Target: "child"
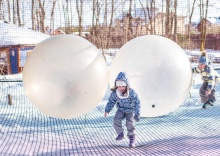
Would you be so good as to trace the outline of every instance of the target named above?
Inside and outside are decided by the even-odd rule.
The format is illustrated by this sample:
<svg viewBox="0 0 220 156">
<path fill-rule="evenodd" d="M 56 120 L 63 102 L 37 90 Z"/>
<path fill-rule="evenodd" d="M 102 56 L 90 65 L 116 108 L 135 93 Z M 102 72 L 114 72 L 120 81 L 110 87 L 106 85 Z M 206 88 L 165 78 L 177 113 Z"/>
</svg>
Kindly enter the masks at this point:
<svg viewBox="0 0 220 156">
<path fill-rule="evenodd" d="M 215 95 L 215 88 L 217 83 L 220 79 L 220 77 L 218 73 L 214 70 L 206 55 L 207 55 L 207 53 L 203 51 L 199 59 L 199 63 L 198 67 L 194 67 L 192 70 L 193 73 L 200 73 L 203 81 L 203 83 L 201 87 L 199 92 L 200 94 L 201 102 L 204 103 L 202 107 L 202 108 L 206 108 L 207 105 L 213 106 L 213 104 L 216 100 Z"/>
<path fill-rule="evenodd" d="M 135 128 L 133 120 L 134 121 L 139 122 L 140 120 L 140 102 L 138 98 L 138 96 L 134 90 L 130 88 L 129 83 L 127 76 L 124 72 L 120 72 L 117 77 L 115 81 L 115 86 L 110 90 L 112 91 L 105 109 L 105 113 L 104 116 L 106 117 L 110 111 L 111 111 L 115 104 L 116 104 L 117 108 L 118 108 L 114 118 L 114 126 L 115 130 L 118 135 L 116 139 L 118 141 L 124 139 L 124 134 L 122 126 L 122 121 L 125 117 L 126 119 L 126 126 L 128 131 L 127 135 L 129 139 L 129 147 L 135 147 L 135 134 L 134 132 Z"/>
</svg>

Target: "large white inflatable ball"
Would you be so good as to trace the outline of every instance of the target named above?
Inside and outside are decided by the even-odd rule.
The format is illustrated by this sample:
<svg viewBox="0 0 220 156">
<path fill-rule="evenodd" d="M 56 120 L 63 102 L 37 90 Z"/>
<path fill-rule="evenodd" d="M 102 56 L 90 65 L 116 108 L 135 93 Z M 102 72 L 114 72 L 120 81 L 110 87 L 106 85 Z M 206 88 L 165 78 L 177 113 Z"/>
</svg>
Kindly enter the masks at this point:
<svg viewBox="0 0 220 156">
<path fill-rule="evenodd" d="M 141 117 L 153 117 L 165 115 L 171 112 L 176 110 L 184 101 L 186 97 L 189 93 L 191 86 L 192 78 L 191 65 L 188 58 L 182 48 L 177 44 L 171 40 L 160 36 L 152 35 L 146 35 L 134 39 L 125 44 L 117 53 L 113 61 L 111 66 L 109 75 L 110 87 L 114 86 L 114 82 L 117 75 L 120 71 L 125 71 L 130 79 L 131 88 L 132 88 L 136 91 L 140 99 L 141 103 Z"/>
<path fill-rule="evenodd" d="M 31 53 L 26 62 L 23 71 L 23 80 L 25 93 L 32 103 L 42 112 L 50 116 L 54 117 L 67 119 L 68 118 L 76 118 L 93 110 L 103 97 L 107 89 L 108 83 L 108 72 L 104 58 L 97 48 L 92 43 L 81 37 L 73 35 L 58 35 L 45 40 L 37 45 Z"/>
</svg>

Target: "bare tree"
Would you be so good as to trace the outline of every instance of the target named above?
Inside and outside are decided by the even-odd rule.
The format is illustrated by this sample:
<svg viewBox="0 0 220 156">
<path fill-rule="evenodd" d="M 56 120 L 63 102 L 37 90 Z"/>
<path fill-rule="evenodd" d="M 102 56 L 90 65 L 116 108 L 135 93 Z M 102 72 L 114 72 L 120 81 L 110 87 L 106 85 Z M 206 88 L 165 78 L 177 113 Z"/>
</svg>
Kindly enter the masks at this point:
<svg viewBox="0 0 220 156">
<path fill-rule="evenodd" d="M 115 47 L 121 44 L 122 43 L 122 39 L 121 28 L 123 29 L 125 27 L 121 27 L 120 21 L 121 22 L 123 21 L 123 17 L 122 16 L 122 20 L 117 19 L 117 21 L 114 26 L 114 18 L 115 14 L 119 7 L 121 2 L 120 0 L 110 0 L 108 4 L 103 4 L 106 6 L 107 5 L 107 8 L 109 8 L 108 12 L 109 12 L 108 16 L 109 18 L 108 23 L 109 23 L 106 28 L 104 27 L 101 28 L 104 30 L 106 30 L 106 34 L 105 32 L 104 35 L 102 31 L 103 36 L 103 40 L 106 42 L 103 45 L 105 49 L 108 49 L 111 45 L 111 47 Z M 124 13 L 122 10 L 122 14 Z"/>
<path fill-rule="evenodd" d="M 109 39 L 111 39 L 114 37 L 111 35 L 112 25 L 113 27 L 113 21 L 115 9 L 115 0 L 112 0 L 111 3 L 111 14 L 110 18 L 109 29 L 107 37 L 107 45 L 106 47 L 108 50 L 109 46 L 109 42 L 110 44 Z"/>
<path fill-rule="evenodd" d="M 133 32 L 132 25 L 132 0 L 129 0 L 129 10 L 127 15 L 128 21 L 128 30 L 126 34 L 127 37 L 126 37 L 129 41 L 132 37 Z"/>
<path fill-rule="evenodd" d="M 22 25 L 21 21 L 20 12 L 20 5 L 19 7 L 20 3 L 20 0 L 17 0 L 17 13 L 18 25 L 21 26 Z"/>
<path fill-rule="evenodd" d="M 50 29 L 53 30 L 54 30 L 54 13 L 55 7 L 57 0 L 53 0 L 51 12 L 50 17 Z"/>
<path fill-rule="evenodd" d="M 124 43 L 128 42 L 133 36 L 132 20 L 132 0 L 129 0 L 129 9 L 126 16 L 125 20 L 124 35 L 125 35 L 124 38 L 125 38 Z"/>
<path fill-rule="evenodd" d="M 43 32 L 44 34 L 45 30 L 45 22 L 44 24 L 45 16 L 45 11 L 44 6 L 45 4 L 45 0 L 43 0 L 43 2 L 40 0 L 38 0 L 39 4 L 39 9 L 40 23 L 40 28 L 41 32 Z"/>
<path fill-rule="evenodd" d="M 166 14 L 165 29 L 166 37 L 170 38 L 171 34 L 171 29 L 172 31 L 171 26 L 171 15 L 170 11 L 171 5 L 171 0 L 166 0 Z"/>
<path fill-rule="evenodd" d="M 58 3 L 57 9 L 58 9 L 57 13 L 59 13 L 59 18 L 57 18 L 57 21 L 59 19 L 59 24 L 63 23 L 62 22 L 63 16 L 62 3 L 60 0 L 58 0 L 57 4 Z"/>
<path fill-rule="evenodd" d="M 11 15 L 10 2 L 11 1 L 7 0 L 8 12 L 8 21 L 11 22 Z"/>
<path fill-rule="evenodd" d="M 147 10 L 148 14 L 147 12 L 149 21 L 150 29 L 150 34 L 156 34 L 155 25 L 155 10 L 156 12 L 155 4 L 155 0 L 151 0 L 149 5 L 148 3 L 147 6 Z"/>
<path fill-rule="evenodd" d="M 192 6 L 190 11 L 189 9 L 190 14 L 189 15 L 188 29 L 187 37 L 188 35 L 188 43 L 190 46 L 191 39 L 190 35 L 191 37 L 191 25 L 192 21 L 191 23 L 193 14 L 194 13 L 196 0 L 193 0 Z"/>
<path fill-rule="evenodd" d="M 36 21 L 35 19 L 36 23 L 36 29 L 37 31 L 41 31 L 40 17 L 40 12 L 39 8 L 36 8 Z"/>
<path fill-rule="evenodd" d="M 70 9 L 69 11 L 70 7 L 70 1 L 68 0 L 66 0 L 67 5 L 66 6 L 66 13 L 67 13 L 65 25 L 68 27 L 67 33 L 70 33 L 71 31 L 70 24 L 71 26 L 70 17 Z"/>
<path fill-rule="evenodd" d="M 201 38 L 200 49 L 200 51 L 203 51 L 205 48 L 206 36 L 207 28 L 206 24 L 207 20 L 208 8 L 209 0 L 206 0 L 206 4 L 205 5 L 203 0 L 200 0 L 200 14 L 201 24 L 200 28 L 201 34 L 200 33 Z"/>
<path fill-rule="evenodd" d="M 144 13 L 144 19 L 146 34 L 147 34 L 149 30 L 150 34 L 156 34 L 155 25 L 155 0 L 150 0 L 150 4 L 148 0 L 146 2 L 146 7 L 144 7 L 144 3 L 143 5 L 142 0 L 139 0 L 140 5 L 141 3 L 142 10 Z"/>
<path fill-rule="evenodd" d="M 31 13 L 32 20 L 31 18 L 32 22 L 32 30 L 36 30 L 35 19 L 35 0 L 32 0 Z"/>
<path fill-rule="evenodd" d="M 65 33 L 70 33 L 70 19 L 69 14 L 70 16 L 69 12 L 70 4 L 69 2 L 71 1 L 67 0 L 65 1 L 61 1 L 62 5 L 62 13 L 64 17 L 65 27 Z"/>
<path fill-rule="evenodd" d="M 104 7 L 105 5 L 104 10 L 104 19 L 103 26 L 107 26 L 108 21 L 107 23 L 108 19 L 108 0 L 105 0 L 105 2 Z M 115 0 L 113 0 L 113 1 L 114 1 Z"/>
<path fill-rule="evenodd" d="M 90 31 L 91 33 L 91 42 L 92 42 L 99 48 L 104 48 L 105 45 L 106 47 L 106 39 L 107 41 L 106 37 L 108 33 L 107 30 L 102 32 L 102 33 L 101 35 L 100 28 L 101 30 L 100 25 L 101 25 L 100 23 L 100 19 L 101 11 L 103 7 L 104 6 L 108 4 L 102 3 L 104 1 L 100 0 L 93 0 L 92 3 L 92 26 Z M 105 27 L 104 24 L 103 27 Z M 105 2 L 107 2 L 106 0 Z"/>
<path fill-rule="evenodd" d="M 13 0 L 13 24 L 16 24 L 16 13 L 17 15 L 15 5 L 15 0 Z"/>
<path fill-rule="evenodd" d="M 176 43 L 177 41 L 177 8 L 178 0 L 174 0 L 174 31 L 173 38 Z"/>
<path fill-rule="evenodd" d="M 0 0 L 0 20 L 3 20 L 3 15 L 2 8 L 2 4 L 3 0 Z"/>
<path fill-rule="evenodd" d="M 78 24 L 79 22 L 78 31 L 80 36 L 81 36 L 82 28 L 82 22 L 83 18 L 82 20 L 83 16 L 83 0 L 76 0 L 76 7 L 78 18 Z"/>
<path fill-rule="evenodd" d="M 90 32 L 92 36 L 93 35 L 95 34 L 94 26 L 95 20 L 95 0 L 93 0 L 92 3 L 92 24 Z"/>
<path fill-rule="evenodd" d="M 98 33 L 100 33 L 100 18 L 102 5 L 101 2 L 102 1 L 96 0 L 95 7 L 95 27 L 96 29 L 95 34 L 97 37 Z"/>
<path fill-rule="evenodd" d="M 154 25 L 153 29 L 153 33 L 156 34 L 156 18 L 155 20 L 156 16 L 156 4 L 155 0 L 152 0 L 151 6 L 154 18 L 154 21 L 153 19 L 154 24 L 152 25 Z"/>
<path fill-rule="evenodd" d="M 141 6 L 142 10 L 144 14 L 144 20 L 146 35 L 147 33 L 149 29 L 148 30 L 147 16 L 146 10 L 143 3 L 142 4 L 142 0 L 139 0 L 139 2 Z"/>
<path fill-rule="evenodd" d="M 163 15 L 164 9 L 164 0 L 162 0 L 162 16 L 161 14 L 162 20 L 161 25 L 162 31 L 162 35 L 164 35 L 164 13 Z"/>
</svg>

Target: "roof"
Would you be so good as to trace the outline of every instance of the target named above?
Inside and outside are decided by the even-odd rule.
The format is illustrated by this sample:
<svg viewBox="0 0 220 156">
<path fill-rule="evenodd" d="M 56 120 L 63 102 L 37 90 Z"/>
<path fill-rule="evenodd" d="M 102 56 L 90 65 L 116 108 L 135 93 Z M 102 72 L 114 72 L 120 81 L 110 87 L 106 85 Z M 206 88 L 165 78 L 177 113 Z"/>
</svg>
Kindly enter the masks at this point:
<svg viewBox="0 0 220 156">
<path fill-rule="evenodd" d="M 133 18 L 138 18 L 138 17 L 143 19 L 145 18 L 145 14 L 147 19 L 144 20 L 148 21 L 149 19 L 149 17 L 147 8 L 137 8 L 131 12 L 132 19 Z M 125 17 L 128 16 L 129 11 L 124 11 L 124 12 L 118 15 L 117 18 L 117 19 L 121 20 Z M 159 9 L 157 8 L 153 9 L 151 9 L 150 12 L 152 17 L 154 17 L 155 14 L 156 16 L 159 12 Z"/>
<path fill-rule="evenodd" d="M 220 17 L 207 17 L 207 19 L 206 20 L 210 22 L 212 24 L 220 24 Z M 200 23 L 199 21 L 198 23 Z"/>
<path fill-rule="evenodd" d="M 35 45 L 44 40 L 47 38 L 51 37 L 50 36 L 45 34 L 21 27 L 16 26 L 16 25 L 5 22 L 0 20 L 0 48 L 3 47 L 5 47 L 13 45 Z"/>
</svg>

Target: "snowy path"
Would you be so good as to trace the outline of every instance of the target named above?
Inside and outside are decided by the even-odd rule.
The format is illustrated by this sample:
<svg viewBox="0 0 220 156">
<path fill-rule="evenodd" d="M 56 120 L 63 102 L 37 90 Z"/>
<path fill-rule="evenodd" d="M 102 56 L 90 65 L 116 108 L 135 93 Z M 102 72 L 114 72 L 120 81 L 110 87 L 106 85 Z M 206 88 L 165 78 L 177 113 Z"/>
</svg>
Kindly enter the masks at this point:
<svg viewBox="0 0 220 156">
<path fill-rule="evenodd" d="M 120 142 L 115 141 L 116 135 L 112 126 L 114 111 L 106 118 L 103 117 L 104 109 L 108 95 L 105 97 L 99 105 L 91 113 L 76 119 L 71 119 L 67 120 L 48 117 L 37 110 L 29 101 L 23 92 L 23 87 L 21 82 L 7 83 L 1 83 L 0 90 L 0 156 L 35 155 L 39 155 L 44 156 L 49 155 L 53 156 L 58 155 L 96 155 L 94 156 L 103 155 L 138 155 L 169 156 L 173 155 L 180 156 L 198 156 L 202 155 L 209 156 L 220 156 L 220 91 L 220 85 L 216 88 L 218 101 L 215 106 L 206 108 L 206 110 L 202 109 L 198 94 L 198 90 L 201 82 L 198 75 L 194 76 L 195 82 L 191 90 L 191 97 L 187 97 L 186 101 L 176 111 L 164 116 L 152 118 L 141 118 L 140 122 L 136 124 L 137 146 L 134 150 L 127 148 L 128 142 L 127 138 Z M 8 105 L 7 96 L 9 92 L 13 97 L 13 106 Z"/>
</svg>

